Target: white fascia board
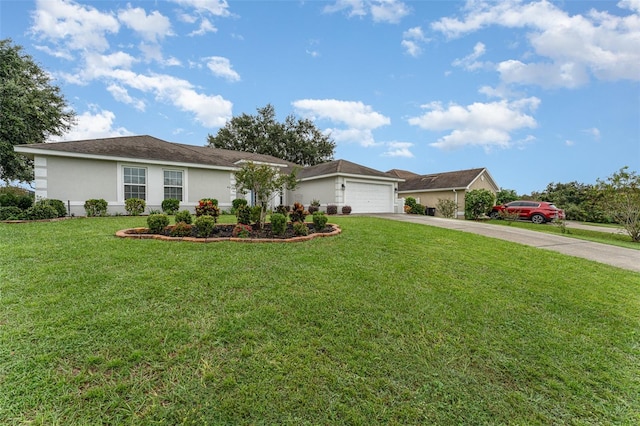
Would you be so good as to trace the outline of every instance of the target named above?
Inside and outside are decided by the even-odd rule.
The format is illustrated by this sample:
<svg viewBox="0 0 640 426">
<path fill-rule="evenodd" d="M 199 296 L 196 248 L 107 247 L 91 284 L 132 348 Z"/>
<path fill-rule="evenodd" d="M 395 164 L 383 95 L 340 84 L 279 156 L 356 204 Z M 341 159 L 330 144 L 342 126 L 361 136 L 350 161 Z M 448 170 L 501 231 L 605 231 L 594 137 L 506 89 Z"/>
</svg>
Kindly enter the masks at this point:
<svg viewBox="0 0 640 426">
<path fill-rule="evenodd" d="M 239 169 L 235 167 L 209 165 L 198 163 L 190 163 L 166 161 L 149 159 L 132 158 L 115 156 L 110 156 L 91 154 L 49 150 L 42 150 L 21 146 L 15 146 L 14 148 L 16 152 L 41 156 L 50 156 L 71 158 L 100 160 L 121 162 L 147 164 L 162 165 L 185 168 L 185 167 L 209 169 L 235 171 Z"/>
<path fill-rule="evenodd" d="M 468 189 L 468 187 L 452 187 L 448 188 L 426 189 L 404 190 L 400 190 L 399 189 L 398 194 L 407 193 L 430 192 L 434 192 L 451 191 L 456 191 L 460 190 L 463 191 Z"/>
<path fill-rule="evenodd" d="M 375 180 L 391 182 L 404 182 L 404 179 L 396 178 L 389 177 L 389 178 L 385 177 L 381 177 L 365 175 L 355 174 L 335 173 L 329 174 L 309 177 L 300 179 L 301 182 L 314 180 L 327 178 L 334 177 L 338 177 L 351 178 L 363 180 Z"/>
<path fill-rule="evenodd" d="M 281 168 L 284 167 L 290 167 L 286 164 L 272 163 L 258 161 L 241 159 L 237 161 L 233 164 L 241 164 L 250 163 L 264 165 L 268 165 L 268 166 Z"/>
</svg>

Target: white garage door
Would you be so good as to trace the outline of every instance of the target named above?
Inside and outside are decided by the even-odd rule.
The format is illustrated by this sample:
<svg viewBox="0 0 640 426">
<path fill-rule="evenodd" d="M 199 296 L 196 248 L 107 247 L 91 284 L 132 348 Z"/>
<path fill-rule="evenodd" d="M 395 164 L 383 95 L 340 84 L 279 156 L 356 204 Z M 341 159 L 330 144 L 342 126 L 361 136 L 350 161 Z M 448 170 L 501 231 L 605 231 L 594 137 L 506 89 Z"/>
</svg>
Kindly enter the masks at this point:
<svg viewBox="0 0 640 426">
<path fill-rule="evenodd" d="M 345 184 L 345 204 L 352 206 L 352 213 L 382 213 L 393 212 L 393 192 L 391 184 L 381 184 L 347 181 Z"/>
</svg>

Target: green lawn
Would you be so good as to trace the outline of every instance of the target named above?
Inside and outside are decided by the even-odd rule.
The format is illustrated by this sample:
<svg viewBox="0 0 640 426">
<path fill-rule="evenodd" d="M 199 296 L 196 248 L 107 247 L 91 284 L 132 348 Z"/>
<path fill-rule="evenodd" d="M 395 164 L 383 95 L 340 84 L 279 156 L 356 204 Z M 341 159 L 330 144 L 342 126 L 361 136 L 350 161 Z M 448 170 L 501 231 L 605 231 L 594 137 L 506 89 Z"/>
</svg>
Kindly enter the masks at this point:
<svg viewBox="0 0 640 426">
<path fill-rule="evenodd" d="M 399 424 L 634 425 L 640 423 L 640 274 L 548 251 L 441 228 L 365 217 L 331 217 L 344 230 L 340 236 L 290 244 L 189 243 L 115 238 L 115 230 L 145 225 L 145 218 L 114 217 L 25 224 L 0 224 L 0 424 L 292 424 Z"/>
</svg>

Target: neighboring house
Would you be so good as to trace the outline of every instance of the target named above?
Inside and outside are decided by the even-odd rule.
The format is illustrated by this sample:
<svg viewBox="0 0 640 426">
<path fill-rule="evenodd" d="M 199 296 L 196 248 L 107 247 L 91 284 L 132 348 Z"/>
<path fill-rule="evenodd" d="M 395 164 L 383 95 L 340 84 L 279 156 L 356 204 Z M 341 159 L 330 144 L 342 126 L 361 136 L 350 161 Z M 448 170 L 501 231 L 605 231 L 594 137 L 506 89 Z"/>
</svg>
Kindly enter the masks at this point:
<svg viewBox="0 0 640 426">
<path fill-rule="evenodd" d="M 282 173 L 290 173 L 297 165 L 271 156 L 167 142 L 150 136 L 130 136 L 100 139 L 14 146 L 14 150 L 34 160 L 36 198 L 61 199 L 69 206 L 69 214 L 84 215 L 84 202 L 89 199 L 105 199 L 109 206 L 109 213 L 124 213 L 125 198 L 141 198 L 146 201 L 148 209 L 160 209 L 163 199 L 176 198 L 181 201 L 181 208 L 193 208 L 201 198 L 216 198 L 222 209 L 230 209 L 233 199 L 244 197 L 251 201 L 251 194 L 240 194 L 236 192 L 234 172 L 247 162 L 267 164 L 280 169 Z M 272 206 L 300 201 L 307 205 L 316 198 L 325 204 L 343 205 L 353 201 L 353 213 L 394 212 L 395 192 L 399 178 L 354 164 L 338 160 L 339 167 L 325 169 L 321 165 L 300 170 L 299 175 L 302 179 L 300 189 L 283 193 L 273 201 Z M 383 195 L 375 194 L 374 203 L 362 202 L 363 193 L 374 189 L 382 189 Z M 352 192 L 347 189 L 347 184 L 354 187 Z"/>
<path fill-rule="evenodd" d="M 414 197 L 418 203 L 431 208 L 436 208 L 438 200 L 443 199 L 455 201 L 458 207 L 457 217 L 464 216 L 465 204 L 465 194 L 469 191 L 477 189 L 486 189 L 496 194 L 500 189 L 485 167 L 473 169 L 425 175 L 418 175 L 400 170 L 392 170 L 386 173 L 399 177 L 403 176 L 405 181 L 399 183 L 398 196 L 403 198 Z"/>
</svg>

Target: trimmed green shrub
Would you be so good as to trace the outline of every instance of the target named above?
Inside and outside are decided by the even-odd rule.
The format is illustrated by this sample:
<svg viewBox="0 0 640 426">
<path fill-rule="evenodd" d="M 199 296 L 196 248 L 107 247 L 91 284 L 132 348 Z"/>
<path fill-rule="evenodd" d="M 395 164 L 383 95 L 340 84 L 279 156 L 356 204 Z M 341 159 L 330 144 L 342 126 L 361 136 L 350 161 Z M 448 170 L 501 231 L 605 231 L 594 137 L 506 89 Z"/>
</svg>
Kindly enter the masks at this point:
<svg viewBox="0 0 640 426">
<path fill-rule="evenodd" d="M 408 213 L 410 214 L 423 215 L 425 214 L 425 206 L 421 204 L 417 203 L 409 207 Z"/>
<path fill-rule="evenodd" d="M 147 224 L 150 231 L 155 234 L 161 234 L 165 228 L 169 225 L 169 217 L 165 214 L 150 214 L 147 219 Z"/>
<path fill-rule="evenodd" d="M 251 221 L 254 223 L 260 224 L 261 216 L 262 211 L 261 206 L 255 206 L 251 207 Z"/>
<path fill-rule="evenodd" d="M 239 207 L 248 205 L 248 201 L 246 199 L 242 198 L 237 198 L 232 201 L 232 206 L 234 209 L 238 209 Z"/>
<path fill-rule="evenodd" d="M 217 218 L 220 214 L 220 210 L 217 205 L 218 201 L 214 199 L 205 198 L 200 200 L 197 207 L 196 205 L 195 212 L 197 217 L 205 215 L 210 216 L 217 220 Z"/>
<path fill-rule="evenodd" d="M 39 200 L 36 204 L 38 204 L 49 205 L 55 209 L 57 213 L 57 217 L 63 217 L 67 215 L 67 210 L 64 203 L 60 200 L 54 199 L 41 199 L 43 200 Z"/>
<path fill-rule="evenodd" d="M 249 225 L 251 222 L 251 209 L 249 206 L 245 205 L 240 205 L 242 206 L 238 207 L 236 211 L 237 223 L 242 224 Z"/>
<path fill-rule="evenodd" d="M 474 189 L 465 194 L 465 218 L 467 219 L 476 220 L 485 215 L 489 214 L 495 202 L 495 197 L 494 193 L 486 189 Z"/>
<path fill-rule="evenodd" d="M 18 195 L 16 198 L 17 207 L 21 208 L 21 209 L 25 210 L 33 206 L 34 202 L 34 200 L 31 196 L 27 195 Z"/>
<path fill-rule="evenodd" d="M 87 216 L 91 217 L 100 216 L 105 216 L 107 212 L 107 207 L 108 205 L 106 200 L 102 199 L 90 199 L 84 202 L 84 208 Z"/>
<path fill-rule="evenodd" d="M 306 212 L 303 204 L 296 202 L 293 206 L 291 211 L 289 214 L 290 221 L 295 223 L 296 222 L 304 222 L 308 213 L 307 210 Z"/>
<path fill-rule="evenodd" d="M 271 229 L 274 235 L 281 236 L 285 234 L 287 220 L 286 216 L 280 213 L 275 213 L 270 216 L 271 225 Z"/>
<path fill-rule="evenodd" d="M 344 214 L 347 215 L 351 213 L 352 209 L 351 206 L 346 205 L 344 206 L 343 206 L 341 210 L 343 215 Z"/>
<path fill-rule="evenodd" d="M 180 201 L 177 199 L 166 199 L 162 201 L 161 206 L 163 212 L 169 215 L 175 215 L 179 210 Z"/>
<path fill-rule="evenodd" d="M 26 219 L 31 220 L 41 220 L 57 218 L 58 213 L 52 206 L 45 204 L 37 204 L 25 210 Z"/>
<path fill-rule="evenodd" d="M 170 232 L 170 236 L 175 237 L 188 237 L 192 235 L 192 227 L 191 225 L 184 222 L 179 222 L 174 225 Z"/>
<path fill-rule="evenodd" d="M 1 193 L 0 196 L 0 207 L 6 207 L 13 206 L 17 207 L 17 196 L 14 194 L 10 192 L 6 193 Z"/>
<path fill-rule="evenodd" d="M 448 218 L 455 218 L 458 207 L 457 204 L 454 200 L 448 199 L 439 199 L 436 205 L 437 209 L 443 217 Z"/>
<path fill-rule="evenodd" d="M 212 216 L 208 215 L 202 215 L 197 217 L 194 223 L 196 229 L 196 233 L 198 237 L 206 238 L 206 237 L 210 236 L 215 228 L 216 223 L 216 219 Z"/>
<path fill-rule="evenodd" d="M 11 192 L 4 192 L 0 194 L 0 206 L 8 207 L 9 206 L 14 206 L 20 208 L 21 210 L 25 210 L 33 206 L 34 202 L 32 197 L 30 195 L 22 194 Z"/>
<path fill-rule="evenodd" d="M 337 205 L 330 204 L 332 205 L 327 205 L 327 214 L 330 215 L 335 215 L 338 213 L 338 209 Z"/>
<path fill-rule="evenodd" d="M 286 205 L 280 205 L 276 207 L 276 213 L 278 213 L 283 215 L 286 217 L 288 214 L 290 210 L 290 206 Z"/>
<path fill-rule="evenodd" d="M 325 227 L 328 220 L 328 218 L 325 214 L 324 212 L 317 211 L 315 212 L 314 212 L 312 217 L 315 231 L 319 232 L 323 231 Z"/>
<path fill-rule="evenodd" d="M 250 225 L 238 223 L 239 224 L 236 224 L 232 232 L 232 236 L 236 238 L 247 238 L 251 235 L 250 234 L 253 229 Z"/>
<path fill-rule="evenodd" d="M 295 235 L 298 236 L 304 236 L 308 235 L 309 229 L 308 231 L 308 227 L 305 223 L 301 222 L 294 222 L 293 225 L 293 230 Z"/>
<path fill-rule="evenodd" d="M 175 216 L 175 220 L 176 224 L 181 222 L 187 224 L 191 224 L 192 222 L 192 217 L 191 213 L 187 210 L 183 210 L 181 211 L 176 213 Z"/>
<path fill-rule="evenodd" d="M 25 218 L 25 212 L 16 206 L 0 206 L 0 221 L 9 220 L 20 220 Z"/>
<path fill-rule="evenodd" d="M 125 210 L 129 215 L 134 216 L 138 216 L 143 213 L 146 207 L 146 203 L 143 199 L 135 198 L 130 198 L 125 200 Z"/>
</svg>

